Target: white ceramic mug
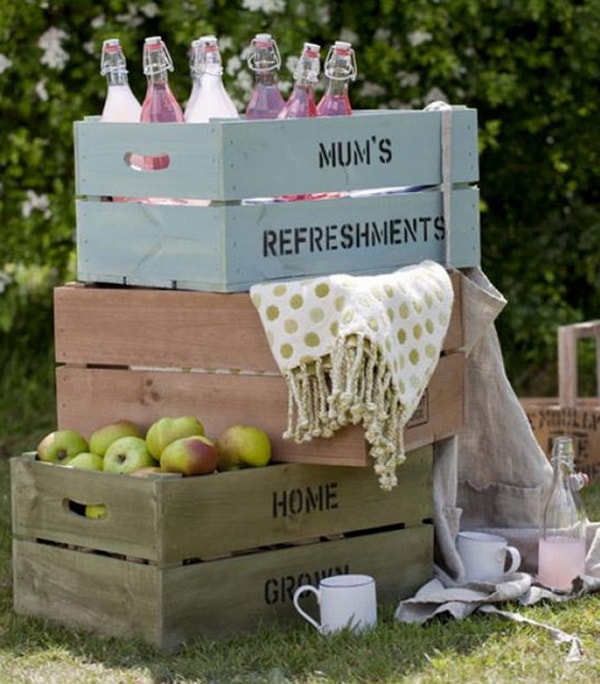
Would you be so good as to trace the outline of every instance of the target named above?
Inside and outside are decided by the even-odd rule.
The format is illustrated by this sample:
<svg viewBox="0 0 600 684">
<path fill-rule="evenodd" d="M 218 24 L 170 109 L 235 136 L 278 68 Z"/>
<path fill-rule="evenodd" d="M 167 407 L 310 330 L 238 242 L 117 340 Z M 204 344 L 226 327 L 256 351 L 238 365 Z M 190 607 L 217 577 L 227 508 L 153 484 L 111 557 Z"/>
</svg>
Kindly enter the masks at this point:
<svg viewBox="0 0 600 684">
<path fill-rule="evenodd" d="M 488 581 L 500 579 L 505 575 L 516 571 L 521 563 L 521 556 L 517 548 L 509 545 L 507 540 L 503 536 L 475 531 L 460 531 L 457 537 L 457 549 L 465 570 L 465 580 L 470 581 Z M 510 560 L 509 567 L 506 567 L 508 556 Z"/>
<path fill-rule="evenodd" d="M 328 576 L 320 580 L 318 589 L 311 585 L 303 585 L 297 588 L 294 594 L 293 602 L 296 609 L 305 619 L 322 633 L 331 633 L 347 628 L 357 632 L 377 625 L 377 609 L 376 586 L 374 578 L 367 575 L 355 574 Z M 314 619 L 299 606 L 299 597 L 306 592 L 312 592 L 316 597 L 320 613 L 320 622 Z"/>
</svg>

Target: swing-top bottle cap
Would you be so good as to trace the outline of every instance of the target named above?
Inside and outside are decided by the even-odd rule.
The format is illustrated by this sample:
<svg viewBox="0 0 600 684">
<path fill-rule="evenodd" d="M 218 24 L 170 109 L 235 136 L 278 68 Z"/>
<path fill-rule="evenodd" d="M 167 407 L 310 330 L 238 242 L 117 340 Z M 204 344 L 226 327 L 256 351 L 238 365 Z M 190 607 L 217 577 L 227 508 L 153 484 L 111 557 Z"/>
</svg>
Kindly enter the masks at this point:
<svg viewBox="0 0 600 684">
<path fill-rule="evenodd" d="M 267 33 L 257 33 L 251 43 L 251 49 L 246 62 L 251 70 L 264 72 L 278 70 L 281 65 L 281 59 L 277 44 L 271 34 Z"/>
<path fill-rule="evenodd" d="M 143 56 L 143 71 L 145 75 L 154 75 L 165 70 L 174 71 L 173 61 L 165 44 L 160 36 L 145 37 Z"/>
<path fill-rule="evenodd" d="M 324 71 L 328 78 L 336 80 L 353 80 L 356 78 L 357 70 L 354 52 L 351 43 L 346 41 L 337 40 L 330 48 L 325 60 Z"/>
<path fill-rule="evenodd" d="M 127 73 L 126 62 L 120 43 L 119 38 L 111 38 L 103 41 L 100 74 L 104 76 L 110 73 Z"/>
</svg>

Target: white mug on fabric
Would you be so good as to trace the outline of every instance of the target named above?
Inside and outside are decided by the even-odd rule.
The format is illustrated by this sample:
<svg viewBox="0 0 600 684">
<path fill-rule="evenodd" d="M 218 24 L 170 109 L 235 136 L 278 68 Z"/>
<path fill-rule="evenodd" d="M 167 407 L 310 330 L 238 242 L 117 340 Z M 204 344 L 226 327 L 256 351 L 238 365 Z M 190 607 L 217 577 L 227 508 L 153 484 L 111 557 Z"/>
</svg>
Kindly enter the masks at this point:
<svg viewBox="0 0 600 684">
<path fill-rule="evenodd" d="M 347 628 L 357 632 L 377 625 L 377 609 L 376 586 L 374 578 L 368 575 L 354 574 L 329 576 L 320 580 L 318 589 L 311 585 L 301 585 L 294 593 L 293 602 L 296 609 L 305 619 L 322 633 L 331 633 Z M 315 595 L 320 611 L 320 623 L 307 614 L 299 605 L 299 599 L 302 594 L 310 591 Z"/>
<path fill-rule="evenodd" d="M 499 535 L 473 531 L 460 531 L 457 537 L 457 549 L 465 570 L 465 579 L 468 581 L 472 580 L 487 581 L 500 579 L 505 575 L 516 571 L 521 563 L 521 556 L 517 548 L 510 546 L 505 538 Z M 508 556 L 510 560 L 509 567 L 506 567 Z"/>
</svg>

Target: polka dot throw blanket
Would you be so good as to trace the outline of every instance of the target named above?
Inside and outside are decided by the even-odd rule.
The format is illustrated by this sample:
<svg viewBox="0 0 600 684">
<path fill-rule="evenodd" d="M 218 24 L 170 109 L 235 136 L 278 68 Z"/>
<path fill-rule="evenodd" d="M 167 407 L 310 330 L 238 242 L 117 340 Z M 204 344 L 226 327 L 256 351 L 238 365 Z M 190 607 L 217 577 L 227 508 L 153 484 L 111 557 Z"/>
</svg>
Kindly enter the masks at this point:
<svg viewBox="0 0 600 684">
<path fill-rule="evenodd" d="M 250 297 L 260 316 L 271 350 L 288 387 L 288 426 L 282 437 L 302 442 L 317 437 L 332 437 L 336 430 L 347 424 L 362 424 L 381 489 L 389 490 L 397 484 L 396 467 L 405 460 L 403 437 L 404 427 L 417 405 L 437 364 L 450 319 L 453 297 L 451 281 L 444 267 L 430 260 L 386 274 L 371 276 L 331 275 L 299 280 L 260 283 L 251 287 Z"/>
</svg>

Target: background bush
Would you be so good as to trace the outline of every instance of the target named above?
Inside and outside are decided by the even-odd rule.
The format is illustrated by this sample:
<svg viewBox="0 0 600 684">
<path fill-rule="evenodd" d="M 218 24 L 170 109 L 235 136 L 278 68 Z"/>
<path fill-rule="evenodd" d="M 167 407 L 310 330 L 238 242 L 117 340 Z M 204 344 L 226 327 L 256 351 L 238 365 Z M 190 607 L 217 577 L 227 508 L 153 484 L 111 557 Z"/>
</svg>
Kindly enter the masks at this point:
<svg viewBox="0 0 600 684">
<path fill-rule="evenodd" d="M 0 101 L 4 135 L 0 153 L 0 291 L 0 361 L 18 367 L 37 355 L 46 363 L 52 343 L 52 286 L 74 276 L 74 183 L 72 123 L 86 115 L 100 113 L 105 93 L 104 79 L 98 74 L 102 40 L 118 35 L 128 56 L 131 86 L 141 100 L 145 90 L 140 58 L 144 37 L 159 34 L 166 40 L 176 66 L 170 84 L 183 105 L 190 91 L 188 48 L 193 39 L 208 32 L 218 35 L 224 59 L 226 85 L 242 112 L 253 81 L 245 63 L 245 51 L 255 32 L 268 31 L 276 37 L 284 62 L 279 82 L 287 95 L 291 85 L 290 65 L 307 39 L 327 47 L 338 38 L 352 41 L 360 73 L 350 92 L 354 108 L 420 108 L 435 98 L 475 108 L 479 111 L 482 214 L 482 267 L 510 303 L 497 321 L 509 376 L 520 395 L 556 393 L 556 325 L 599 317 L 600 279 L 598 264 L 600 237 L 598 134 L 600 63 L 600 0 L 365 0 L 353 3 L 330 0 L 181 0 L 162 3 L 115 0 L 104 1 L 0 0 Z M 22 367 L 33 374 L 35 363 Z"/>
</svg>

